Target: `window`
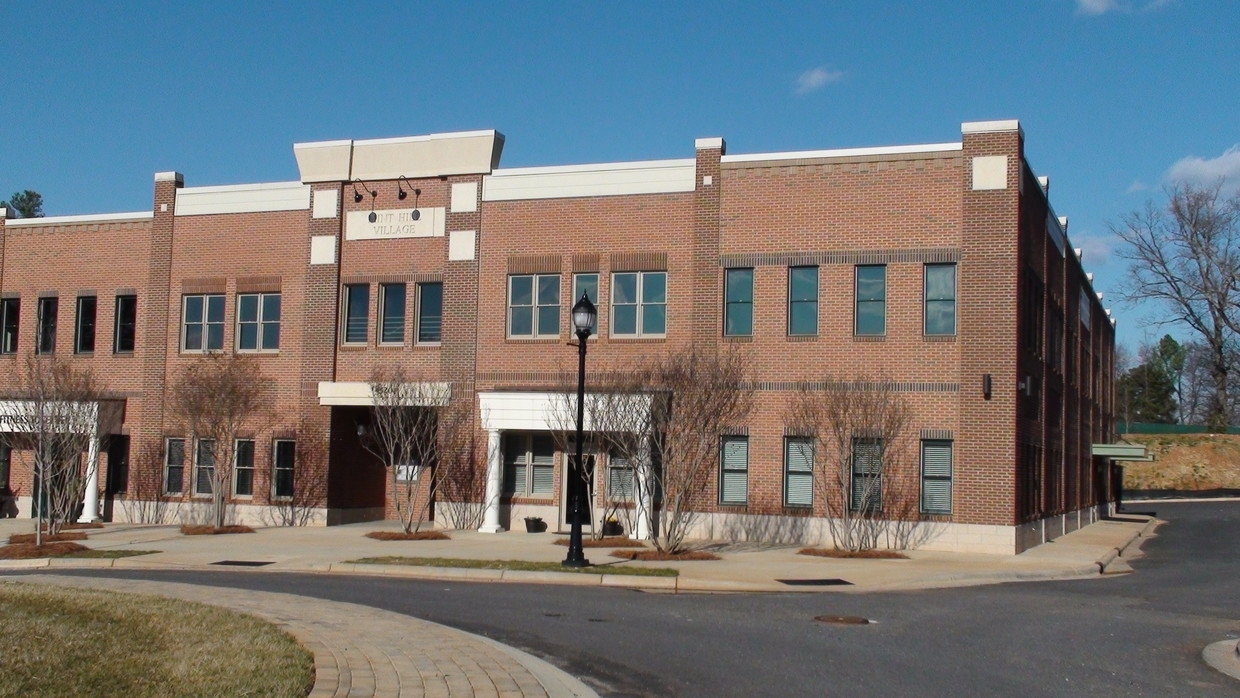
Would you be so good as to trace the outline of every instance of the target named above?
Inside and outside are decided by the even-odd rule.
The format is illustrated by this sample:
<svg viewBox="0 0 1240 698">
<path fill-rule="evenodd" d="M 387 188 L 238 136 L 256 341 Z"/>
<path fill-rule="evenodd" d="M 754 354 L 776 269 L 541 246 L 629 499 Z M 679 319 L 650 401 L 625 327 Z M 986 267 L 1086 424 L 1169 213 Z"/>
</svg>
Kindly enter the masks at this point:
<svg viewBox="0 0 1240 698">
<path fill-rule="evenodd" d="M 93 353 L 95 348 L 97 301 L 96 296 L 81 296 L 77 298 L 75 337 L 74 353 Z"/>
<path fill-rule="evenodd" d="M 873 438 L 854 438 L 852 442 L 851 492 L 850 507 L 854 511 L 875 513 L 882 510 L 882 484 L 881 480 L 883 443 L 881 439 Z"/>
<path fill-rule="evenodd" d="M 20 298 L 5 298 L 0 301 L 0 353 L 7 354 L 16 354 L 19 324 Z"/>
<path fill-rule="evenodd" d="M 36 354 L 49 354 L 55 351 L 58 308 L 58 298 L 53 297 L 38 298 L 37 318 Z"/>
<path fill-rule="evenodd" d="M 743 505 L 747 504 L 748 437 L 729 436 L 721 439 L 721 454 L 720 463 L 721 469 L 719 503 L 727 505 Z"/>
<path fill-rule="evenodd" d="M 952 514 L 952 504 L 953 442 L 949 440 L 923 440 L 921 444 L 922 484 L 921 511 L 928 514 Z"/>
<path fill-rule="evenodd" d="M 352 284 L 345 286 L 343 333 L 345 344 L 365 344 L 368 339 L 369 288 L 369 284 Z"/>
<path fill-rule="evenodd" d="M 753 332 L 753 269 L 727 269 L 725 273 L 725 307 L 724 336 L 751 336 Z"/>
<path fill-rule="evenodd" d="M 133 295 L 118 295 L 115 301 L 115 319 L 113 353 L 131 353 L 135 351 L 137 308 L 137 298 Z"/>
<path fill-rule="evenodd" d="M 573 286 L 572 303 L 575 305 L 577 301 L 581 298 L 583 294 L 587 296 L 591 302 L 598 306 L 599 302 L 598 289 L 598 273 L 580 273 L 573 276 Z M 597 315 L 595 321 L 590 327 L 591 335 L 597 335 L 598 331 L 597 324 Z"/>
<path fill-rule="evenodd" d="M 12 452 L 10 447 L 5 445 L 0 444 L 0 491 L 10 491 L 10 483 L 11 461 Z"/>
<path fill-rule="evenodd" d="M 417 344 L 436 344 L 441 341 L 443 292 L 442 283 L 418 283 L 418 313 Z"/>
<path fill-rule="evenodd" d="M 927 264 L 924 268 L 924 335 L 954 335 L 956 331 L 956 264 Z"/>
<path fill-rule="evenodd" d="M 282 297 L 280 293 L 259 293 L 257 294 L 238 294 L 237 299 L 237 351 L 275 351 L 279 349 Z"/>
<path fill-rule="evenodd" d="M 504 462 L 504 494 L 519 496 L 550 497 L 554 492 L 554 442 L 550 434 L 541 433 L 537 434 L 510 433 L 505 435 Z"/>
<path fill-rule="evenodd" d="M 208 495 L 212 493 L 215 471 L 214 440 L 197 440 L 195 467 L 195 480 L 194 493 L 198 495 Z"/>
<path fill-rule="evenodd" d="M 164 490 L 166 494 L 180 494 L 184 487 L 185 439 L 171 438 L 166 440 L 165 447 L 165 485 Z"/>
<path fill-rule="evenodd" d="M 224 297 L 221 293 L 210 295 L 185 295 L 183 303 L 183 321 L 182 344 L 183 350 L 189 352 L 216 351 L 223 349 L 224 310 Z"/>
<path fill-rule="evenodd" d="M 252 496 L 254 479 L 254 440 L 236 440 L 235 445 L 235 457 L 233 489 L 234 496 L 243 497 Z"/>
<path fill-rule="evenodd" d="M 635 475 L 633 466 L 627 459 L 616 455 L 611 455 L 608 459 L 607 486 L 607 496 L 610 501 L 628 502 L 634 500 L 635 480 Z"/>
<path fill-rule="evenodd" d="M 291 499 L 294 495 L 295 442 L 291 440 L 275 440 L 273 444 L 273 496 L 277 499 Z"/>
<path fill-rule="evenodd" d="M 792 336 L 812 336 L 818 334 L 818 302 L 819 268 L 815 266 L 789 267 L 788 298 L 788 334 Z"/>
<path fill-rule="evenodd" d="M 611 295 L 612 305 L 611 332 L 612 336 L 664 336 L 666 332 L 666 272 L 626 272 L 613 274 Z"/>
<path fill-rule="evenodd" d="M 813 439 L 801 437 L 787 437 L 785 441 L 785 450 L 784 505 L 790 507 L 813 507 L 813 464 L 814 448 Z"/>
<path fill-rule="evenodd" d="M 379 340 L 380 344 L 403 344 L 405 338 L 406 306 L 406 285 L 402 283 L 380 284 L 379 291 Z"/>
<path fill-rule="evenodd" d="M 524 275 L 509 277 L 509 337 L 559 337 L 560 280 L 558 275 Z"/>
<path fill-rule="evenodd" d="M 855 294 L 856 302 L 855 335 L 884 335 L 885 328 L 886 267 L 881 265 L 861 265 L 856 267 L 856 285 Z"/>
</svg>

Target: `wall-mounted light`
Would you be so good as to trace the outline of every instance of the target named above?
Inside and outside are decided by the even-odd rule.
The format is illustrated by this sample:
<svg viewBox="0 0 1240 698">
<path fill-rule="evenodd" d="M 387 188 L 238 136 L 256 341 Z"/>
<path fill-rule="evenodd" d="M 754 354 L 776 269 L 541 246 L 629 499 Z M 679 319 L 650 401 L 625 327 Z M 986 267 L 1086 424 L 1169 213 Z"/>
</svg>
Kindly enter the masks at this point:
<svg viewBox="0 0 1240 698">
<path fill-rule="evenodd" d="M 368 218 L 369 222 L 374 223 L 377 219 L 377 215 L 374 210 L 375 202 L 377 195 L 377 190 L 371 189 L 369 185 L 359 178 L 355 178 L 352 183 L 354 192 L 354 199 L 355 203 L 360 203 L 364 197 L 363 193 L 359 191 L 357 185 L 360 183 L 369 194 L 371 198 L 371 210 Z"/>
<path fill-rule="evenodd" d="M 982 390 L 984 399 L 990 400 L 992 396 L 992 375 L 988 373 L 983 375 L 982 380 Z"/>
<path fill-rule="evenodd" d="M 403 175 L 397 178 L 398 190 L 398 200 L 405 200 L 410 192 L 403 189 L 402 181 L 410 185 L 415 198 L 414 207 L 411 213 L 411 218 L 414 222 L 420 219 L 420 212 L 418 208 L 418 200 L 420 196 L 420 188 L 414 188 L 407 178 Z"/>
</svg>

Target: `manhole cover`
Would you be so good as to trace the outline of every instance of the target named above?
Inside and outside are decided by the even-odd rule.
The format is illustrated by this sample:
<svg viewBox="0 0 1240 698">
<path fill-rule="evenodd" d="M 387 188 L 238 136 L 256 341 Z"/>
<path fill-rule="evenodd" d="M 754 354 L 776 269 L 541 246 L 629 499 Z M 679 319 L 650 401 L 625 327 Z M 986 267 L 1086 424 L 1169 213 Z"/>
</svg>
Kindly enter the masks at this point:
<svg viewBox="0 0 1240 698">
<path fill-rule="evenodd" d="M 816 621 L 830 624 L 851 625 L 864 625 L 872 622 L 868 619 L 863 617 L 853 616 L 827 615 L 815 616 Z"/>
<path fill-rule="evenodd" d="M 230 566 L 249 567 L 259 567 L 273 564 L 273 561 L 255 561 L 233 560 L 226 560 L 210 563 L 214 565 Z"/>
<path fill-rule="evenodd" d="M 853 585 L 845 580 L 836 578 L 829 578 L 827 579 L 778 579 L 777 582 L 787 585 L 794 586 L 832 586 Z"/>
</svg>

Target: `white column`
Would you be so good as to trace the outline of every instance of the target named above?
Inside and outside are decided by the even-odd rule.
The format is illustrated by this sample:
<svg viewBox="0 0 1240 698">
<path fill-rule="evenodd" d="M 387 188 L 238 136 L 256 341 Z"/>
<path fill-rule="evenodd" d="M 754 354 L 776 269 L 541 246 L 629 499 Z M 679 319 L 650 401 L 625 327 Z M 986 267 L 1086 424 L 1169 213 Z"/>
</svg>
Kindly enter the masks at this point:
<svg viewBox="0 0 1240 698">
<path fill-rule="evenodd" d="M 98 466 L 99 446 L 99 439 L 92 436 L 89 440 L 87 462 L 87 479 L 83 511 L 78 521 L 80 523 L 91 523 L 99 521 L 99 470 Z"/>
<path fill-rule="evenodd" d="M 487 477 L 485 490 L 484 511 L 484 522 L 478 532 L 487 533 L 497 533 L 505 530 L 500 523 L 500 502 L 502 483 L 501 432 L 497 429 L 488 429 L 487 448 Z"/>
<path fill-rule="evenodd" d="M 642 436 L 635 469 L 636 507 L 636 519 L 634 529 L 630 534 L 630 538 L 637 540 L 648 540 L 652 538 L 651 518 L 653 511 L 653 493 L 654 479 L 651 472 L 652 467 L 649 450 L 649 437 Z"/>
</svg>

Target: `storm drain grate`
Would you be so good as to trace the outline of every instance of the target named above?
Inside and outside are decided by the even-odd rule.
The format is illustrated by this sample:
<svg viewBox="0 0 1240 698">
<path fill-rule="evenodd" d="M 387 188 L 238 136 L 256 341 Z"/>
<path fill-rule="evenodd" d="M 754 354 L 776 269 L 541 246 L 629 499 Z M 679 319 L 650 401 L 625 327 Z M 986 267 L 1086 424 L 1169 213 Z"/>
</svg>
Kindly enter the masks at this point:
<svg viewBox="0 0 1240 698">
<path fill-rule="evenodd" d="M 236 560 L 225 560 L 212 563 L 213 565 L 247 567 L 260 567 L 272 564 L 274 564 L 273 561 L 258 561 Z"/>
<path fill-rule="evenodd" d="M 839 578 L 828 578 L 826 579 L 778 579 L 777 582 L 787 585 L 794 586 L 840 586 L 853 585 L 851 583 Z"/>
<path fill-rule="evenodd" d="M 830 624 L 847 625 L 861 625 L 870 624 L 872 621 L 864 617 L 852 616 L 822 615 L 814 617 L 816 621 Z"/>
</svg>

